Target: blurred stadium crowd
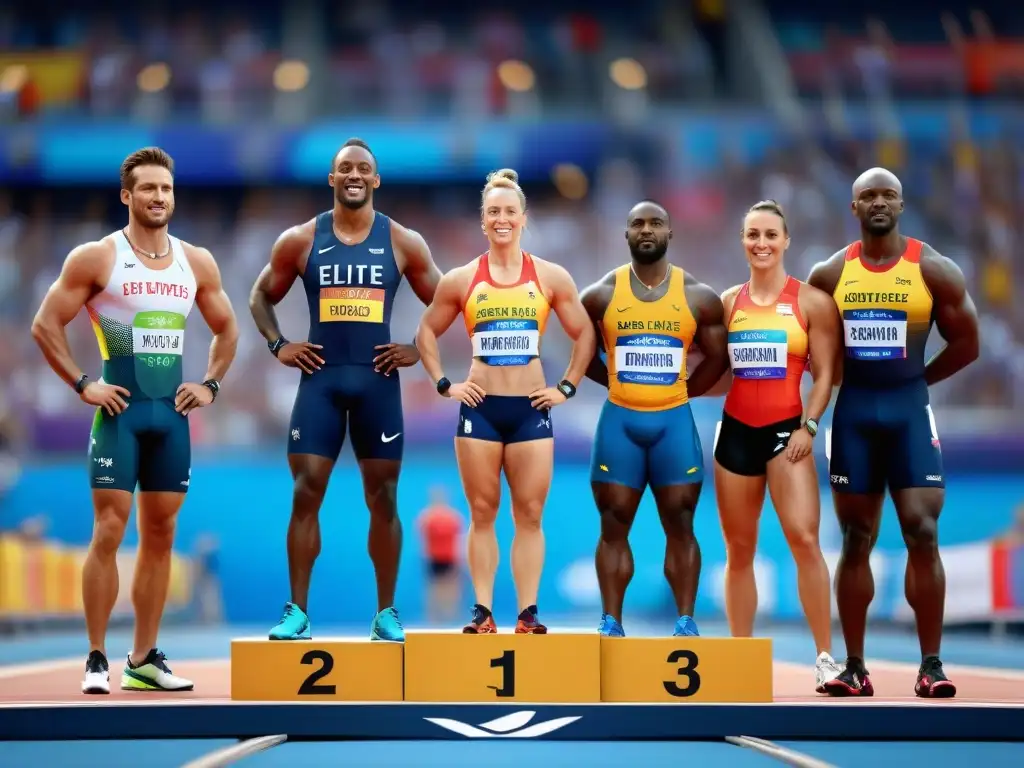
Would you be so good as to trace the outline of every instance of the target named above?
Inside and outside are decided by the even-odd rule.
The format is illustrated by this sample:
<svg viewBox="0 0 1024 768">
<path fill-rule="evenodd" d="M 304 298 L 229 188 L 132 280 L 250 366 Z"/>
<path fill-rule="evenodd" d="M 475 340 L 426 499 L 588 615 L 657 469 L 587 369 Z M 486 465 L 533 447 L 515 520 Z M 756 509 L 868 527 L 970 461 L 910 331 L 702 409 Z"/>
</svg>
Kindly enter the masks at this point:
<svg viewBox="0 0 1024 768">
<path fill-rule="evenodd" d="M 53 17 L 42 6 L 19 3 L 0 11 L 0 112 L 9 125 L 66 119 L 191 120 L 213 123 L 253 120 L 283 124 L 357 114 L 407 122 L 432 114 L 461 121 L 488 116 L 606 115 L 609 121 L 658 121 L 659 109 L 690 106 L 720 112 L 765 100 L 727 52 L 745 41 L 730 38 L 729 14 L 756 5 L 742 0 L 702 0 L 689 4 L 639 1 L 623 6 L 566 3 L 560 13 L 526 7 L 488 13 L 489 3 L 448 2 L 427 7 L 405 2 L 356 0 L 344 3 L 296 2 L 217 7 L 190 2 L 89 10 L 87 3 Z M 1017 287 L 1024 220 L 1024 150 L 1011 134 L 982 142 L 954 129 L 950 140 L 914 143 L 883 127 L 869 137 L 845 132 L 836 112 L 848 100 L 866 101 L 878 112 L 919 99 L 942 99 L 951 124 L 972 104 L 1015 95 L 1024 83 L 1024 37 L 1011 12 L 944 14 L 913 1 L 882 22 L 853 7 L 769 1 L 756 7 L 775 23 L 770 32 L 800 103 L 820 109 L 826 121 L 789 143 L 755 155 L 738 150 L 710 170 L 678 174 L 665 146 L 607 157 L 585 177 L 531 185 L 527 249 L 567 266 L 581 287 L 628 259 L 623 236 L 624 216 L 634 201 L 650 196 L 665 202 L 674 219 L 671 258 L 720 291 L 746 278 L 738 231 L 743 212 L 760 198 L 775 198 L 786 208 L 792 239 L 787 266 L 798 277 L 858 236 L 849 208 L 850 182 L 865 168 L 882 163 L 902 176 L 907 204 L 903 231 L 927 241 L 962 266 L 984 321 L 983 359 L 932 395 L 941 406 L 975 412 L 979 423 L 1004 424 L 1024 400 L 1024 316 Z M 179 186 L 172 233 L 213 250 L 244 329 L 238 355 L 217 408 L 196 413 L 195 439 L 199 444 L 247 445 L 282 441 L 297 377 L 273 361 L 248 317 L 247 295 L 279 232 L 331 206 L 330 191 L 323 186 Z M 127 216 L 117 197 L 116 168 L 107 187 L 75 183 L 75 167 L 67 167 L 68 184 L 14 186 L 0 191 L 0 441 L 35 448 L 29 415 L 56 416 L 83 408 L 46 365 L 28 334 L 30 319 L 70 248 L 123 226 Z M 390 184 L 385 165 L 376 207 L 423 234 L 443 271 L 465 262 L 485 249 L 478 218 L 480 183 Z M 79 76 L 73 91 L 52 99 L 56 80 L 18 64 L 35 49 L 64 51 Z M 437 399 L 420 368 L 403 372 L 407 415 L 430 408 Z M 98 370 L 99 356 L 89 323 L 82 317 L 68 330 L 76 357 L 89 370 Z M 308 322 L 304 300 L 297 286 L 279 311 L 288 337 L 302 338 Z M 406 289 L 395 303 L 394 337 L 411 339 L 422 308 Z M 200 377 L 205 366 L 209 334 L 197 318 L 188 337 L 186 372 Z M 457 325 L 441 342 L 451 370 L 468 365 L 469 343 Z M 553 377 L 565 366 L 569 345 L 555 323 L 543 349 Z"/>
</svg>

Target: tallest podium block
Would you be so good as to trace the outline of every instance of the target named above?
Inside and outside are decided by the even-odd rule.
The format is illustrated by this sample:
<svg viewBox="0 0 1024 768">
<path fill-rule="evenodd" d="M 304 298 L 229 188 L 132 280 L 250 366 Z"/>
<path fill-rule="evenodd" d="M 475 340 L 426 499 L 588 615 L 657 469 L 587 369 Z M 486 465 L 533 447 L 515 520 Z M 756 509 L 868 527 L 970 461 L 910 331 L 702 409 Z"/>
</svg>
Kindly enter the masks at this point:
<svg viewBox="0 0 1024 768">
<path fill-rule="evenodd" d="M 407 632 L 405 653 L 405 700 L 423 702 L 501 703 L 510 702 L 557 703 L 599 702 L 601 690 L 600 673 L 600 637 L 595 633 L 533 635 L 504 633 L 486 635 L 434 632 Z"/>
</svg>

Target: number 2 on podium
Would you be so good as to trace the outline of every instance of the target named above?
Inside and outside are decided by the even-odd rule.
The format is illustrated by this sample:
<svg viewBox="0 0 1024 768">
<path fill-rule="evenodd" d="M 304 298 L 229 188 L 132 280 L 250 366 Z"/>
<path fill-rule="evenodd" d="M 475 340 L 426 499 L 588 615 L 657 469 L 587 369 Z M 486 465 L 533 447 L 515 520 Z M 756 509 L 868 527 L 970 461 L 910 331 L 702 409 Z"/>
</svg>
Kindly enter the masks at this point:
<svg viewBox="0 0 1024 768">
<path fill-rule="evenodd" d="M 322 684 L 318 682 L 331 673 L 334 666 L 333 656 L 326 650 L 311 650 L 304 654 L 299 663 L 312 666 L 315 662 L 320 661 L 320 668 L 311 673 L 302 684 L 298 691 L 298 695 L 336 695 L 336 686 L 332 684 Z"/>
<path fill-rule="evenodd" d="M 497 697 L 515 697 L 515 654 L 513 650 L 505 650 L 501 656 L 490 660 L 490 668 L 500 668 L 502 671 L 502 682 L 500 687 L 492 685 L 487 686 L 495 691 Z"/>
</svg>

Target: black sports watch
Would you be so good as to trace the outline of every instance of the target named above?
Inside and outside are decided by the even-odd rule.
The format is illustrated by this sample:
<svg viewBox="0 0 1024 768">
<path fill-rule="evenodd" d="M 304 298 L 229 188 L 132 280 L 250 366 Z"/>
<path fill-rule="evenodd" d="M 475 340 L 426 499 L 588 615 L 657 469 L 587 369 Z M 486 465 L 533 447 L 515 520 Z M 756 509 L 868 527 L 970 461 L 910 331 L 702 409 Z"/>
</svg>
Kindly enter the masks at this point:
<svg viewBox="0 0 1024 768">
<path fill-rule="evenodd" d="M 218 393 L 219 395 L 220 385 L 218 381 L 214 379 L 209 379 L 201 383 L 202 385 L 208 388 L 212 392 L 214 401 L 216 400 Z"/>
<path fill-rule="evenodd" d="M 818 424 L 816 419 L 809 418 L 805 420 L 802 426 L 807 430 L 812 437 L 815 437 L 818 431 Z"/>
<path fill-rule="evenodd" d="M 287 339 L 283 336 L 272 342 L 268 342 L 268 347 L 271 353 L 276 357 L 281 348 L 289 343 Z"/>
<path fill-rule="evenodd" d="M 572 398 L 577 393 L 577 388 L 572 383 L 567 380 L 563 380 L 555 387 L 568 399 Z"/>
<path fill-rule="evenodd" d="M 437 392 L 441 395 L 446 395 L 451 386 L 450 380 L 446 377 L 442 377 L 436 382 L 436 386 Z"/>
<path fill-rule="evenodd" d="M 83 373 L 75 382 L 74 387 L 76 393 L 81 394 L 89 382 L 89 376 Z"/>
</svg>

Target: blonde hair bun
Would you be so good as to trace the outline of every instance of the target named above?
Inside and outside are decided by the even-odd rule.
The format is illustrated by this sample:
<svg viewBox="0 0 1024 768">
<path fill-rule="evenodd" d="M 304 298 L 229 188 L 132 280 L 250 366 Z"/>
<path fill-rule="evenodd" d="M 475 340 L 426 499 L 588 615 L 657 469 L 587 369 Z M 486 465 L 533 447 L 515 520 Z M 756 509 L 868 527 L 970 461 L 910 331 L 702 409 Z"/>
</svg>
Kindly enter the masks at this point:
<svg viewBox="0 0 1024 768">
<path fill-rule="evenodd" d="M 506 179 L 514 184 L 518 185 L 519 178 L 518 174 L 514 169 L 508 168 L 504 168 L 490 173 L 487 178 L 487 183 L 491 183 L 500 179 Z"/>
</svg>

